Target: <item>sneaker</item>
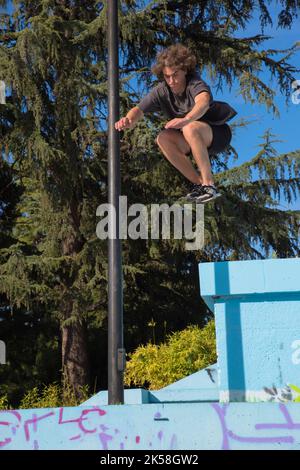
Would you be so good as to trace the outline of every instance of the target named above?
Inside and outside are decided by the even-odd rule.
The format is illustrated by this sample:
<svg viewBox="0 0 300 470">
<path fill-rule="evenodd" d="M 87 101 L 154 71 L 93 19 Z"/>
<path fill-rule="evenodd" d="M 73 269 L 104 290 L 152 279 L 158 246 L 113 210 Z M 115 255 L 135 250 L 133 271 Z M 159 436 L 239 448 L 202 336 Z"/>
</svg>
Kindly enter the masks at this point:
<svg viewBox="0 0 300 470">
<path fill-rule="evenodd" d="M 198 196 L 195 198 L 193 199 L 198 203 L 205 203 L 210 201 L 220 196 L 221 196 L 216 187 L 211 185 L 202 185 L 202 189 Z"/>
<path fill-rule="evenodd" d="M 199 196 L 203 194 L 202 184 L 192 184 L 191 192 L 187 194 L 186 198 L 189 200 L 193 201 L 199 197 Z"/>
</svg>

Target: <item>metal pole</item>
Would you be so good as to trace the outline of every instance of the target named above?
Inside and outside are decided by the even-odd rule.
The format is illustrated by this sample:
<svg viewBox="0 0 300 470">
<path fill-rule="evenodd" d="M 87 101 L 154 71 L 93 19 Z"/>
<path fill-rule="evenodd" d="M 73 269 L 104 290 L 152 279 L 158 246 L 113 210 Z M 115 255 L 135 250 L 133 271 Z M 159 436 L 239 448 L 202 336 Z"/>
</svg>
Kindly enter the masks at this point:
<svg viewBox="0 0 300 470">
<path fill-rule="evenodd" d="M 108 201 L 115 209 L 115 232 L 114 237 L 109 237 L 108 242 L 108 404 L 115 404 L 124 403 L 124 395 L 123 374 L 125 359 L 125 353 L 123 347 L 123 308 L 121 242 L 119 238 L 119 210 L 120 180 L 120 148 L 119 133 L 115 129 L 114 124 L 119 118 L 119 66 L 118 53 L 119 55 L 118 42 L 119 33 L 118 26 L 118 0 L 108 0 L 108 91 L 109 124 L 108 135 Z"/>
</svg>

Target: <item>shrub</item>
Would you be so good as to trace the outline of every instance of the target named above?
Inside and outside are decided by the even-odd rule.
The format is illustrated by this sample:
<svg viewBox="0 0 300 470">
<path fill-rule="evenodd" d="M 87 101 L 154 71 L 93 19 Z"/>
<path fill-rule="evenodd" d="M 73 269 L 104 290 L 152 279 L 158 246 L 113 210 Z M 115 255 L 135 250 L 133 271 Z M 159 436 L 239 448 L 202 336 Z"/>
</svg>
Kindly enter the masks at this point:
<svg viewBox="0 0 300 470">
<path fill-rule="evenodd" d="M 27 392 L 22 399 L 19 407 L 20 409 L 39 408 L 51 408 L 71 406 L 76 406 L 89 398 L 88 387 L 83 387 L 81 391 L 82 395 L 82 399 L 78 400 L 74 392 L 70 386 L 62 385 L 55 383 L 45 386 L 41 389 L 36 387 Z"/>
<path fill-rule="evenodd" d="M 0 397 L 0 410 L 5 410 L 10 409 L 9 402 L 8 404 L 8 399 L 7 395 L 4 395 Z"/>
<path fill-rule="evenodd" d="M 125 376 L 125 385 L 132 386 L 148 387 L 150 389 L 157 389 L 166 386 L 211 364 L 215 363 L 217 359 L 216 351 L 214 321 L 210 321 L 203 329 L 196 326 L 190 326 L 184 330 L 174 333 L 167 338 L 167 342 L 159 345 L 149 344 L 145 346 L 139 346 L 133 353 L 129 355 L 130 359 L 127 364 Z"/>
</svg>

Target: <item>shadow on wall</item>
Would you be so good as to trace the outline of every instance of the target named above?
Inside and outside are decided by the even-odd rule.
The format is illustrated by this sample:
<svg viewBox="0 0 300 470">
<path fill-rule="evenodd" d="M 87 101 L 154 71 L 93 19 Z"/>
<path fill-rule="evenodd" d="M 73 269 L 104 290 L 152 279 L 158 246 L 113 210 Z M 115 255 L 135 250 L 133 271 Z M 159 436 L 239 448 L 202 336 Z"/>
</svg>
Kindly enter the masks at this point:
<svg viewBox="0 0 300 470">
<path fill-rule="evenodd" d="M 245 393 L 246 388 L 245 379 L 245 369 L 243 357 L 243 347 L 241 321 L 240 300 L 236 298 L 236 301 L 226 302 L 222 303 L 223 310 L 222 314 L 216 316 L 216 322 L 224 322 L 224 329 L 222 328 L 226 333 L 227 362 L 228 380 L 228 397 L 229 401 L 236 401 L 236 392 L 238 391 L 239 397 L 239 401 L 245 401 L 246 398 Z M 229 262 L 224 262 L 222 263 L 215 263 L 214 267 L 215 281 L 215 292 L 222 292 L 223 295 L 230 295 Z"/>
</svg>

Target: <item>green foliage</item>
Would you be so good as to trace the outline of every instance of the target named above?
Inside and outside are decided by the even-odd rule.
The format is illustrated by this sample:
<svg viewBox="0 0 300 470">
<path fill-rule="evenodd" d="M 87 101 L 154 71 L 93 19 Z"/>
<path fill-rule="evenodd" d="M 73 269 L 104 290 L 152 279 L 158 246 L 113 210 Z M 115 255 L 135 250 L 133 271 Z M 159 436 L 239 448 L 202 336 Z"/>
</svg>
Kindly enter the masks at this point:
<svg viewBox="0 0 300 470">
<path fill-rule="evenodd" d="M 64 384 L 53 383 L 42 387 L 34 387 L 24 394 L 17 406 L 17 408 L 22 409 L 47 408 L 67 407 L 78 406 L 83 401 L 87 400 L 90 396 L 88 386 L 82 387 L 81 392 L 82 399 L 79 400 L 73 388 Z M 0 396 L 0 409 L 5 410 L 14 408 L 10 403 L 7 395 Z"/>
<path fill-rule="evenodd" d="M 20 409 L 47 408 L 65 407 L 74 406 L 78 406 L 80 402 L 77 397 L 74 390 L 71 386 L 62 385 L 55 383 L 47 385 L 41 388 L 35 387 L 26 393 L 22 399 L 19 406 Z M 82 393 L 82 402 L 88 399 L 90 395 L 89 394 L 88 387 L 83 387 L 81 391 Z"/>
<path fill-rule="evenodd" d="M 151 343 L 145 346 L 139 346 L 133 353 L 129 355 L 130 359 L 126 367 L 125 381 L 126 385 L 143 386 L 148 385 L 150 389 L 158 389 L 168 385 L 207 366 L 216 362 L 216 351 L 214 321 L 210 321 L 203 329 L 196 326 L 190 326 L 184 330 L 176 332 L 169 336 L 165 344 L 155 345 Z"/>
<path fill-rule="evenodd" d="M 4 395 L 0 396 L 0 410 L 7 410 L 11 408 L 8 401 L 8 397 L 7 395 Z"/>
</svg>

